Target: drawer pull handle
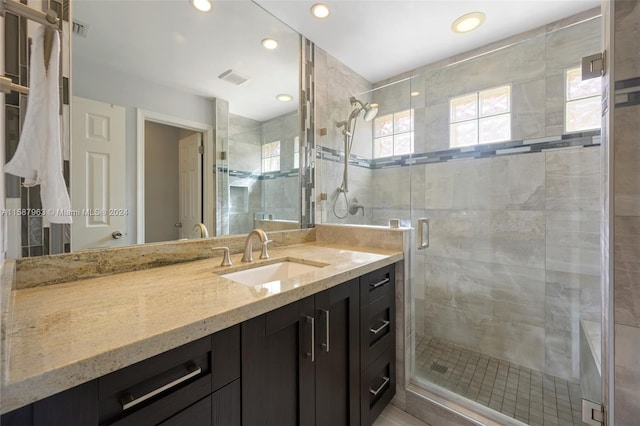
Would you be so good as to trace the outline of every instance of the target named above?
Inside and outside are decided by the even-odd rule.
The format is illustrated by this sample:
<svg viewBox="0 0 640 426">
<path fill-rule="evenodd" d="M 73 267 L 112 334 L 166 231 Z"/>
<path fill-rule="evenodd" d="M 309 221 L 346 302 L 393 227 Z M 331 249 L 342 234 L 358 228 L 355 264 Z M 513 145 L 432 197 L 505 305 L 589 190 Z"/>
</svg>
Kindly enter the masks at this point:
<svg viewBox="0 0 640 426">
<path fill-rule="evenodd" d="M 164 391 L 176 386 L 181 383 L 189 379 L 198 375 L 202 372 L 202 369 L 194 364 L 188 367 L 189 372 L 185 375 L 178 378 L 154 390 L 135 399 L 134 400 L 131 394 L 126 395 L 121 401 L 123 411 L 135 406 L 143 402 L 144 401 L 153 397 Z"/>
<path fill-rule="evenodd" d="M 370 332 L 376 335 L 389 326 L 390 322 L 391 321 L 382 320 L 383 324 L 378 328 L 376 329 L 370 328 Z"/>
<path fill-rule="evenodd" d="M 370 290 L 376 289 L 377 288 L 390 282 L 390 278 L 386 278 L 376 283 L 370 283 Z"/>
<path fill-rule="evenodd" d="M 325 316 L 325 343 L 322 343 L 322 347 L 324 348 L 326 352 L 330 352 L 330 312 L 327 310 L 321 310 L 321 311 Z"/>
<path fill-rule="evenodd" d="M 370 392 L 373 396 L 377 396 L 384 388 L 390 381 L 389 377 L 383 377 L 383 383 L 376 389 L 375 390 L 370 388 L 369 390 Z"/>
<path fill-rule="evenodd" d="M 311 343 L 310 352 L 305 353 L 306 358 L 310 359 L 312 361 L 310 362 L 315 362 L 315 318 L 311 316 L 306 316 L 306 322 L 310 324 L 311 336 L 310 335 L 311 339 L 310 345 Z"/>
</svg>

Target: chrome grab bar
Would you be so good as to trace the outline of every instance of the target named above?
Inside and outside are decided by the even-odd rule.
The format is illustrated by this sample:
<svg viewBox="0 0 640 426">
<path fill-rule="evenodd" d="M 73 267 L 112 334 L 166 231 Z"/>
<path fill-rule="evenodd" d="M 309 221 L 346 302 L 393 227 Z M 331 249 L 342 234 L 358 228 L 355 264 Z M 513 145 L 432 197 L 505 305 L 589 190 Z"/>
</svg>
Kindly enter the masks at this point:
<svg viewBox="0 0 640 426">
<path fill-rule="evenodd" d="M 134 399 L 132 395 L 129 393 L 120 400 L 123 411 L 135 406 L 153 397 L 158 394 L 178 385 L 179 384 L 184 382 L 189 379 L 198 375 L 202 372 L 201 368 L 194 364 L 191 364 L 188 368 L 188 373 L 154 390 Z"/>
<path fill-rule="evenodd" d="M 419 218 L 418 221 L 418 245 L 417 249 L 422 250 L 429 247 L 430 234 L 429 219 L 425 218 Z M 425 226 L 426 224 L 427 237 L 425 242 L 424 234 Z"/>
</svg>

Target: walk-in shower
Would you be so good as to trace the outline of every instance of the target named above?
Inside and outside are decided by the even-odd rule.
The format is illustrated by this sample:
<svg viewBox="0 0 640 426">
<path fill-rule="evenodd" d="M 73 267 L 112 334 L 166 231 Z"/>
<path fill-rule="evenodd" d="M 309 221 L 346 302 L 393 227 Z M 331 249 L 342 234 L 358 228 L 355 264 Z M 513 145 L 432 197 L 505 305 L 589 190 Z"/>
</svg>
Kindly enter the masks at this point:
<svg viewBox="0 0 640 426">
<path fill-rule="evenodd" d="M 330 198 L 319 206 L 324 222 L 343 223 L 330 207 L 343 216 L 342 201 L 356 196 L 366 207 L 367 215 L 349 217 L 350 224 L 384 226 L 397 218 L 410 235 L 410 248 L 405 254 L 405 312 L 411 312 L 405 331 L 405 373 L 407 409 L 419 418 L 432 401 L 469 416 L 499 424 L 581 425 L 581 399 L 601 401 L 600 324 L 602 313 L 600 258 L 601 187 L 600 80 L 581 80 L 581 59 L 600 49 L 602 21 L 595 10 L 506 41 L 501 49 L 470 51 L 468 58 L 455 57 L 416 70 L 411 77 L 363 90 L 362 80 L 342 69 L 326 76 L 332 86 L 316 106 L 319 127 L 327 129 L 316 142 L 319 192 L 332 193 L 342 174 L 343 182 L 338 190 L 340 210 Z M 423 236 L 429 247 L 419 250 L 418 220 L 430 219 Z M 370 126 L 356 118 L 373 118 L 372 104 L 379 109 Z M 353 92 L 370 105 L 339 95 Z M 353 137 L 356 123 L 359 131 L 354 144 Z M 348 100 L 354 108 L 344 111 Z M 348 120 L 333 124 L 348 114 Z M 346 85 L 338 90 L 335 81 Z"/>
<path fill-rule="evenodd" d="M 358 210 L 362 210 L 364 216 L 364 208 L 354 196 L 349 200 L 347 195 L 348 189 L 348 169 L 351 152 L 355 135 L 356 126 L 358 118 L 362 115 L 364 120 L 368 122 L 374 119 L 379 111 L 375 104 L 365 103 L 351 96 L 350 103 L 353 108 L 347 120 L 338 122 L 337 127 L 342 129 L 342 133 L 344 144 L 344 162 L 343 179 L 341 184 L 337 189 L 337 193 L 333 203 L 333 212 L 336 217 L 340 219 L 345 219 L 350 214 L 356 214 Z M 346 212 L 342 216 L 337 212 L 336 206 L 342 194 L 346 208 Z"/>
</svg>

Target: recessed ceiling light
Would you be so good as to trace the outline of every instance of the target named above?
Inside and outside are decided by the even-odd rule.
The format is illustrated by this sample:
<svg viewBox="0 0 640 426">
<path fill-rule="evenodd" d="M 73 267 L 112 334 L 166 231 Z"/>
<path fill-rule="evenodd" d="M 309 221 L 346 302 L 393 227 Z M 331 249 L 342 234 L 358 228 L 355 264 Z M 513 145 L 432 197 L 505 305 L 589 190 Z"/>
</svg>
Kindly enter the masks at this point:
<svg viewBox="0 0 640 426">
<path fill-rule="evenodd" d="M 420 94 L 420 92 L 416 91 L 414 91 L 409 94 L 413 97 L 419 96 Z"/>
<path fill-rule="evenodd" d="M 311 9 L 311 13 L 316 17 L 322 19 L 328 17 L 330 14 L 330 10 L 328 6 L 322 3 L 317 3 L 313 5 Z"/>
<path fill-rule="evenodd" d="M 473 12 L 464 15 L 455 20 L 452 25 L 452 31 L 459 33 L 464 33 L 472 31 L 476 29 L 484 22 L 485 18 L 485 14 L 481 12 Z"/>
<path fill-rule="evenodd" d="M 270 38 L 266 38 L 262 40 L 262 43 L 263 47 L 269 50 L 273 50 L 277 48 L 278 44 L 279 43 L 275 40 Z"/>
<path fill-rule="evenodd" d="M 289 102 L 293 100 L 293 96 L 292 96 L 288 94 L 278 94 L 275 98 L 282 102 Z"/>
<path fill-rule="evenodd" d="M 211 10 L 212 6 L 212 5 L 210 0 L 191 0 L 192 5 L 198 10 L 203 12 L 207 12 Z"/>
</svg>

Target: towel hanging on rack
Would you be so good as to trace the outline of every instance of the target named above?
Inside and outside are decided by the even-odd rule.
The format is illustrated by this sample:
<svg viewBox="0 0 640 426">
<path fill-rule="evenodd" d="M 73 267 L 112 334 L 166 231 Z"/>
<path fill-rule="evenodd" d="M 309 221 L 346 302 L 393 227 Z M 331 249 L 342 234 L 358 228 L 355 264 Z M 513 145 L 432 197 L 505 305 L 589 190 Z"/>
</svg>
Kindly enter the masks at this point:
<svg viewBox="0 0 640 426">
<path fill-rule="evenodd" d="M 53 32 L 53 39 L 48 68 L 45 64 L 44 50 L 45 27 L 38 27 L 35 32 L 31 54 L 30 85 L 29 99 L 21 137 L 15 155 L 4 167 L 5 172 L 25 178 L 23 185 L 28 186 L 40 185 L 42 205 L 48 221 L 54 223 L 71 223 L 71 205 L 62 172 L 62 163 L 59 106 L 59 62 L 60 42 L 58 32 Z"/>
</svg>

